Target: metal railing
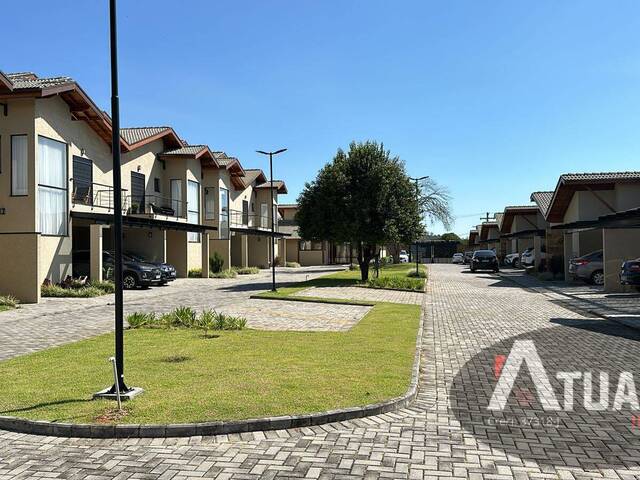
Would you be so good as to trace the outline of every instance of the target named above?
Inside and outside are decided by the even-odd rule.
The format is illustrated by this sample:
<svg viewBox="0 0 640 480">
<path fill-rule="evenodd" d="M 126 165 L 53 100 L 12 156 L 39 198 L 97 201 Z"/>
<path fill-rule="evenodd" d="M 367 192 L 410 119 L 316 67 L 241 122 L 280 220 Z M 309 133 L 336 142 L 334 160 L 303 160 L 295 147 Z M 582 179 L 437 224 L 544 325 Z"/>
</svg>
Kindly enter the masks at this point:
<svg viewBox="0 0 640 480">
<path fill-rule="evenodd" d="M 112 186 L 105 184 L 97 183 L 85 184 L 87 183 L 74 182 L 72 188 L 72 205 L 84 205 L 92 207 L 113 210 L 114 202 L 114 190 Z M 123 196 L 123 212 L 126 211 L 127 206 L 125 202 L 126 196 Z M 121 189 L 123 194 L 128 191 L 125 189 Z"/>
<path fill-rule="evenodd" d="M 134 215 L 160 215 L 178 218 L 187 218 L 186 203 L 185 201 L 173 199 L 169 197 L 165 197 L 158 194 L 147 194 L 143 195 L 128 195 L 123 201 L 126 199 L 127 209 L 127 214 Z"/>
<path fill-rule="evenodd" d="M 229 210 L 230 227 L 242 227 L 264 229 L 271 229 L 271 218 L 268 216 L 263 216 L 255 214 L 249 214 L 249 213 L 236 210 Z M 276 230 L 278 225 L 278 220 L 276 217 Z"/>
</svg>

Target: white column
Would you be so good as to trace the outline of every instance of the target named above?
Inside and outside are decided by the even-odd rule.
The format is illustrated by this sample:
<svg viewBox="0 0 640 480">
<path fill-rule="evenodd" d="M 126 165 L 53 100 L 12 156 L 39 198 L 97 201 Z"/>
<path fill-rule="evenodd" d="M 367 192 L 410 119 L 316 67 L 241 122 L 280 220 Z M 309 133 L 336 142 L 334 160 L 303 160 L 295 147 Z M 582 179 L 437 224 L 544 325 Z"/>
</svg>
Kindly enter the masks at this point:
<svg viewBox="0 0 640 480">
<path fill-rule="evenodd" d="M 241 235 L 240 237 L 241 255 L 241 266 L 245 268 L 249 266 L 249 262 L 248 251 L 249 250 L 248 243 L 248 235 Z"/>
<path fill-rule="evenodd" d="M 90 280 L 98 282 L 103 281 L 102 268 L 103 232 L 103 226 L 98 224 L 92 224 L 90 227 Z"/>
</svg>

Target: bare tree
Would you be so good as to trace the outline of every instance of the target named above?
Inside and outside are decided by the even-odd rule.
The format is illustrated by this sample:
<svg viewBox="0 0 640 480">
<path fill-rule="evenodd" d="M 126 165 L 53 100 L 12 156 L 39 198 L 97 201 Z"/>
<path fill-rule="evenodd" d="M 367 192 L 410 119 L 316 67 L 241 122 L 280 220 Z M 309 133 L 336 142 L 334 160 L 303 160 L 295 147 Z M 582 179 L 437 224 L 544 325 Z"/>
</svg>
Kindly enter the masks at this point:
<svg viewBox="0 0 640 480">
<path fill-rule="evenodd" d="M 428 218 L 431 223 L 438 221 L 448 230 L 454 222 L 450 203 L 452 198 L 447 188 L 438 184 L 436 181 L 429 177 L 421 181 L 420 186 L 420 196 L 419 194 L 420 207 L 422 216 Z"/>
</svg>

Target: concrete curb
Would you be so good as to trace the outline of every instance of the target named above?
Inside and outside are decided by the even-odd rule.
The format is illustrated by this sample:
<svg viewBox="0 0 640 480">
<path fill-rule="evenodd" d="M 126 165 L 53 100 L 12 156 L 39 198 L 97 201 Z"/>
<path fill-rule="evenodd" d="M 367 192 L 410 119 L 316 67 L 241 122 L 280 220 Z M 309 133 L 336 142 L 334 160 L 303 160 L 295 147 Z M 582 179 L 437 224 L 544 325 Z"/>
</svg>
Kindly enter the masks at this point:
<svg viewBox="0 0 640 480">
<path fill-rule="evenodd" d="M 155 438 L 205 436 L 306 427 L 382 414 L 408 407 L 415 399 L 418 389 L 420 364 L 426 311 L 422 307 L 409 388 L 404 395 L 379 403 L 315 413 L 291 416 L 281 416 L 231 421 L 222 421 L 182 424 L 143 424 L 119 425 L 75 424 L 38 421 L 0 415 L 0 430 L 29 434 L 62 437 L 97 438 Z"/>
<path fill-rule="evenodd" d="M 338 305 L 365 306 L 375 306 L 376 302 L 358 301 L 340 301 L 336 299 L 316 297 L 309 297 L 297 296 L 293 295 L 289 295 L 285 297 L 277 297 L 254 295 L 250 296 L 249 299 L 269 300 L 301 302 L 314 303 L 320 303 Z"/>
</svg>

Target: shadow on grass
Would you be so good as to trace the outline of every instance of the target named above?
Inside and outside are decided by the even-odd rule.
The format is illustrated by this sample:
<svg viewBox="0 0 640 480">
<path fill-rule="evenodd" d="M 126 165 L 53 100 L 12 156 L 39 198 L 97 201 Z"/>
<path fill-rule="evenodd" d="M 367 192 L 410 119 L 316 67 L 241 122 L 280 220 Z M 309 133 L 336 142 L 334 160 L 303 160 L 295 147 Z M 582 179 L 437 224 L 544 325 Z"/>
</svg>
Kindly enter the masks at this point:
<svg viewBox="0 0 640 480">
<path fill-rule="evenodd" d="M 66 400 L 62 400 L 49 402 L 45 402 L 30 406 L 23 407 L 0 411 L 0 414 L 5 415 L 20 412 L 25 412 L 39 409 L 45 407 L 75 403 L 85 403 L 93 400 L 87 399 L 68 399 Z"/>
</svg>

